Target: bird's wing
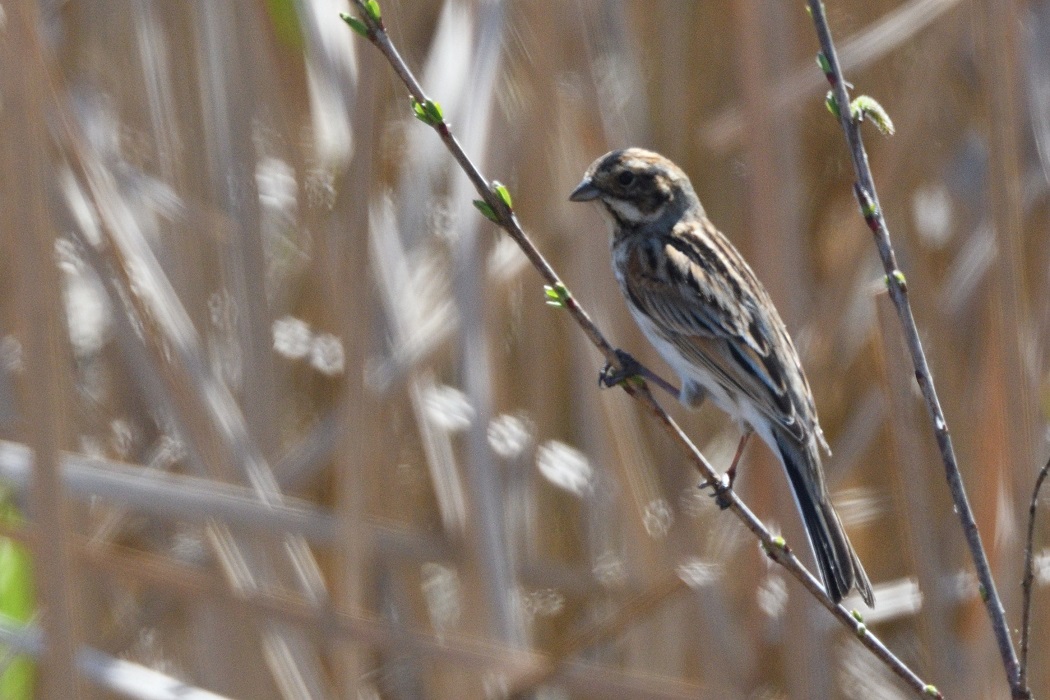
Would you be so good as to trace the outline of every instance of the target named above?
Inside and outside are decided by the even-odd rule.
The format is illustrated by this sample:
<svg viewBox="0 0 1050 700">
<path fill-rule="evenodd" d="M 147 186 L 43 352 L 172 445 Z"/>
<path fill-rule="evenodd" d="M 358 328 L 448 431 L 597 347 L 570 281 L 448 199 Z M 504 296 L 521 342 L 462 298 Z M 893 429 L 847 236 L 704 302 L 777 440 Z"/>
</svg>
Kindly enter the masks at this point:
<svg viewBox="0 0 1050 700">
<path fill-rule="evenodd" d="M 646 238 L 632 246 L 626 256 L 622 285 L 630 300 L 653 321 L 659 333 L 689 361 L 701 366 L 713 374 L 730 394 L 742 394 L 801 443 L 815 424 L 815 411 L 796 403 L 807 400 L 792 389 L 804 380 L 793 344 L 777 340 L 778 335 L 788 336 L 766 293 L 738 252 L 706 220 L 688 226 L 707 226 L 707 236 L 679 227 L 672 236 Z M 786 372 L 795 372 L 799 377 L 785 377 Z M 800 410 L 808 419 L 799 420 Z"/>
</svg>

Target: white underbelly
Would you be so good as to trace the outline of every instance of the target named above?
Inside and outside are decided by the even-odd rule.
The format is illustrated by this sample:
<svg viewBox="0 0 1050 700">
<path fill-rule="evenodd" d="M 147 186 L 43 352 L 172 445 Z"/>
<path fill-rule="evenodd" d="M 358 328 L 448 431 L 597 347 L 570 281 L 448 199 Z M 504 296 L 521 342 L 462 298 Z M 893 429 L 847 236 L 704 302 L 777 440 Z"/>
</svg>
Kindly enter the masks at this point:
<svg viewBox="0 0 1050 700">
<path fill-rule="evenodd" d="M 639 326 L 649 341 L 678 376 L 682 384 L 681 401 L 689 406 L 689 396 L 698 393 L 694 388 L 700 388 L 717 407 L 743 426 L 748 425 L 755 429 L 759 436 L 776 451 L 775 442 L 766 417 L 755 409 L 753 402 L 741 398 L 736 392 L 730 393 L 706 368 L 691 361 L 683 355 L 675 345 L 664 338 L 653 321 L 648 316 L 629 305 L 631 312 Z"/>
</svg>

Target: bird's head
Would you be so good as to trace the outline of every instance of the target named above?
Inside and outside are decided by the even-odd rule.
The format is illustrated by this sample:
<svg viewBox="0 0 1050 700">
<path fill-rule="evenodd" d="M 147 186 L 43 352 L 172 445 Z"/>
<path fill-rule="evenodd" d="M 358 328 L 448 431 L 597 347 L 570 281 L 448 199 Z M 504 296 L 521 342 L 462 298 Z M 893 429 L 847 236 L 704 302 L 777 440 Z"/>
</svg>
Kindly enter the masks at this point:
<svg viewBox="0 0 1050 700">
<path fill-rule="evenodd" d="M 688 178 L 682 170 L 668 159 L 654 152 L 638 148 L 611 151 L 597 160 L 588 169 L 581 182 L 568 198 L 577 202 L 597 200 L 611 219 L 615 230 L 631 230 L 648 227 L 655 224 L 670 225 L 692 210 L 701 215 L 702 209 Z"/>
</svg>

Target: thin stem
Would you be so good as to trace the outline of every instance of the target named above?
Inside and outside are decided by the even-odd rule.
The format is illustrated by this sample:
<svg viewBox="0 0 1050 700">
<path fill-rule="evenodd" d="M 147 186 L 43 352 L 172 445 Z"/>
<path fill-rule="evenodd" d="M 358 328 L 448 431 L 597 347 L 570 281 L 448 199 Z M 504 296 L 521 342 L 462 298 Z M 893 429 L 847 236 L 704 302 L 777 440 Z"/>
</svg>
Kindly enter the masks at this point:
<svg viewBox="0 0 1050 700">
<path fill-rule="evenodd" d="M 886 273 L 889 295 L 896 309 L 915 370 L 915 374 L 928 410 L 950 490 L 976 570 L 985 604 L 997 642 L 1013 697 L 1030 697 L 1028 691 L 1019 684 L 1019 665 L 1006 622 L 1004 609 L 993 579 L 990 567 L 964 486 L 949 432 L 908 299 L 906 281 L 899 269 L 879 200 L 858 123 L 852 116 L 848 92 L 821 0 L 807 0 L 823 55 L 827 62 L 826 76 L 832 88 L 857 179 L 855 190 L 862 213 L 871 230 Z"/>
<path fill-rule="evenodd" d="M 704 457 L 681 429 L 653 398 L 647 387 L 625 386 L 626 390 L 649 408 L 666 431 L 691 459 L 703 477 L 712 483 L 715 496 L 726 509 L 731 510 L 760 541 L 768 556 L 786 569 L 828 610 L 857 636 L 861 643 L 923 697 L 941 697 L 940 693 L 925 683 L 906 665 L 899 659 L 849 611 L 843 606 L 832 601 L 817 578 L 807 570 L 781 538 L 773 536 L 765 526 L 738 496 L 732 488 L 724 484 Z"/>
<path fill-rule="evenodd" d="M 1025 551 L 1024 572 L 1022 582 L 1022 617 L 1020 651 L 1020 664 L 1018 686 L 1022 688 L 1027 688 L 1027 675 L 1031 620 L 1030 616 L 1034 578 L 1034 534 L 1037 509 L 1040 491 L 1045 480 L 1050 472 L 1050 459 L 1039 472 L 1035 483 L 1029 509 L 1029 515 Z"/>
<path fill-rule="evenodd" d="M 714 469 L 704 456 L 654 398 L 646 385 L 628 381 L 619 384 L 625 391 L 649 409 L 671 438 L 687 456 L 705 481 L 711 484 L 719 505 L 731 511 L 758 537 L 769 556 L 788 571 L 866 647 L 921 697 L 942 697 L 937 690 L 924 682 L 869 631 L 862 622 L 843 606 L 832 601 L 817 578 L 808 571 L 781 538 L 774 537 Z M 443 119 L 431 124 L 495 216 L 495 223 L 508 233 L 544 279 L 555 289 L 567 290 L 564 284 L 521 227 L 513 211 L 495 193 L 492 186 L 463 150 Z M 384 27 L 369 16 L 364 0 L 353 0 L 361 14 L 360 20 L 368 29 L 367 38 L 383 53 L 414 99 L 422 105 L 430 101 L 392 43 Z M 575 298 L 566 292 L 562 297 L 564 306 L 592 343 L 614 367 L 623 368 L 616 349 L 610 344 Z"/>
<path fill-rule="evenodd" d="M 565 287 L 563 282 L 543 255 L 528 238 L 514 213 L 493 191 L 492 186 L 465 152 L 444 120 L 434 125 L 435 130 L 481 197 L 497 216 L 497 225 L 504 229 L 519 246 L 533 266 L 552 287 Z M 427 103 L 429 99 L 383 28 L 369 18 L 362 1 L 354 0 L 370 30 L 368 38 L 383 53 L 414 99 L 421 104 Z M 587 335 L 591 341 L 614 367 L 620 366 L 614 347 L 608 343 L 589 316 L 570 295 L 565 298 L 565 307 Z"/>
</svg>

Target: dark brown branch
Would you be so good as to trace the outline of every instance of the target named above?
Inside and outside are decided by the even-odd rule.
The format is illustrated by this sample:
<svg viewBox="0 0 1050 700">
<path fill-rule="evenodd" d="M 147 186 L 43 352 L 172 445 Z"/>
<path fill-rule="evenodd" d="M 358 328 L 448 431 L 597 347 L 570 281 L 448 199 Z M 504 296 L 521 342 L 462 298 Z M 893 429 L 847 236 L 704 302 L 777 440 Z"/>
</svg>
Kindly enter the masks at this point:
<svg viewBox="0 0 1050 700">
<path fill-rule="evenodd" d="M 1034 577 L 1034 534 L 1037 509 L 1040 491 L 1045 480 L 1050 472 L 1050 459 L 1039 472 L 1035 483 L 1029 509 L 1029 515 L 1025 551 L 1024 572 L 1022 582 L 1022 617 L 1020 651 L 1020 663 L 1018 685 L 1023 688 L 1027 688 L 1028 655 L 1030 644 L 1030 635 L 1031 621 L 1030 617 Z"/>
<path fill-rule="evenodd" d="M 733 512 L 760 541 L 768 555 L 787 570 L 865 646 L 921 697 L 941 697 L 940 693 L 921 679 L 868 630 L 860 618 L 831 600 L 820 582 L 803 565 L 781 538 L 774 537 L 709 463 L 704 456 L 654 398 L 645 383 L 629 380 L 619 384 L 625 391 L 649 409 L 668 434 L 690 460 L 705 481 L 711 484 L 720 505 Z M 444 120 L 436 119 L 431 124 L 494 215 L 493 221 L 512 238 L 547 283 L 556 290 L 564 290 L 563 305 L 591 342 L 614 368 L 622 368 L 616 349 L 608 342 L 589 316 L 567 289 L 552 267 L 524 232 L 512 209 L 497 195 L 493 186 L 466 154 Z M 353 0 L 360 13 L 360 21 L 367 29 L 367 37 L 385 56 L 416 102 L 423 106 L 431 102 L 396 49 L 383 26 L 370 17 L 364 0 Z"/>
<path fill-rule="evenodd" d="M 889 294 L 896 309 L 915 370 L 915 374 L 927 407 L 949 487 L 976 570 L 985 604 L 997 642 L 1013 698 L 1030 698 L 1030 692 L 1019 683 L 1019 665 L 1005 618 L 1005 614 L 964 486 L 949 432 L 908 299 L 905 279 L 898 267 L 888 230 L 879 201 L 860 130 L 859 120 L 852 113 L 848 92 L 821 0 L 808 0 L 808 7 L 813 20 L 825 63 L 826 78 L 831 86 L 841 125 L 845 134 L 857 179 L 855 191 L 862 214 L 872 233 L 885 270 Z"/>
</svg>

